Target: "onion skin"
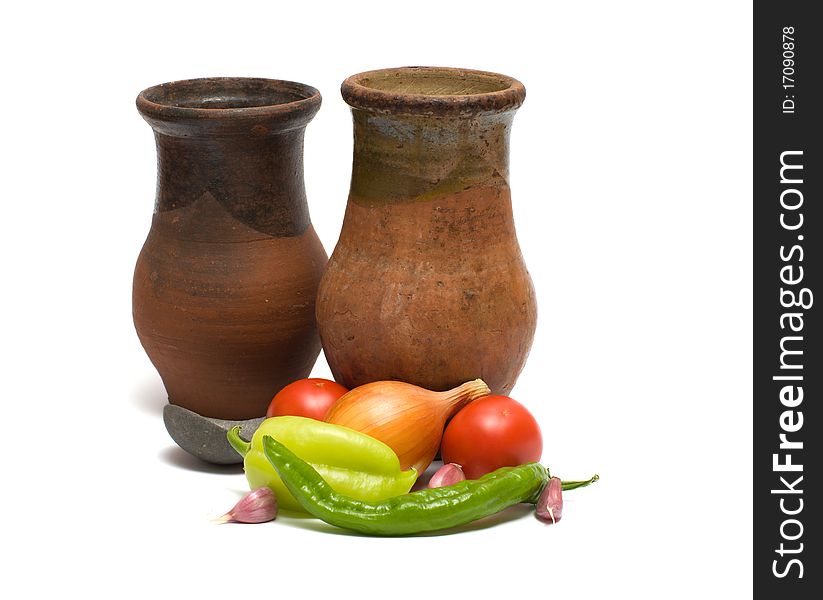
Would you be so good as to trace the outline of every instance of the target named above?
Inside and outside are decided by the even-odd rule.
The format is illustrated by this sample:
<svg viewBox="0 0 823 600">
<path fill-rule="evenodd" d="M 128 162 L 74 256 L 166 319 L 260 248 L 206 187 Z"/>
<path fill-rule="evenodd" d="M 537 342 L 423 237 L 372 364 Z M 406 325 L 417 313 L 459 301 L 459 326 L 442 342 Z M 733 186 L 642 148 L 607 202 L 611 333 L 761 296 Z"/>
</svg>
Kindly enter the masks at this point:
<svg viewBox="0 0 823 600">
<path fill-rule="evenodd" d="M 351 428 L 376 438 L 389 446 L 398 455 L 402 470 L 413 468 L 422 474 L 434 458 L 439 447 L 446 421 L 458 411 L 473 400 L 490 394 L 490 389 L 482 380 L 476 379 L 444 392 L 434 392 L 411 384 L 394 381 L 382 381 L 366 384 L 353 389 L 339 399 L 330 409 L 325 418 L 327 422 Z"/>
</svg>

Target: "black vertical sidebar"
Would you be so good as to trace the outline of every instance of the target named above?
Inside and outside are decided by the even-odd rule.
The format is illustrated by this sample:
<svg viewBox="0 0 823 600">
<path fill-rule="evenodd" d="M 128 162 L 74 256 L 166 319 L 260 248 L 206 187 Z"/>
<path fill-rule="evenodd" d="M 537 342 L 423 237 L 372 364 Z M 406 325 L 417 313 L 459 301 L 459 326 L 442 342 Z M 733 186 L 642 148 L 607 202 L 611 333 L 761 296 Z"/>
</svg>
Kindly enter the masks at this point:
<svg viewBox="0 0 823 600">
<path fill-rule="evenodd" d="M 813 13 L 817 3 L 769 0 L 754 3 L 754 453 L 754 598 L 806 599 L 823 597 L 823 539 L 820 529 L 823 434 L 820 405 L 823 401 L 823 363 L 820 351 L 823 340 L 820 313 L 823 309 L 822 262 L 821 258 L 823 170 L 820 79 L 823 75 L 823 24 Z"/>
</svg>

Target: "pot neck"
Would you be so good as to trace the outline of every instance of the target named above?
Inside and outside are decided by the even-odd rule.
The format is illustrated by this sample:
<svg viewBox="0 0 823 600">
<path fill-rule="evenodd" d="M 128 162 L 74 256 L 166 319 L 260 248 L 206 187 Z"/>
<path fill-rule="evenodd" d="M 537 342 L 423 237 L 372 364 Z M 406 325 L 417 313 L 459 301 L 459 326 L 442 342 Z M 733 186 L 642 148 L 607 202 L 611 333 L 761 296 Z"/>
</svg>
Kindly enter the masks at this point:
<svg viewBox="0 0 823 600">
<path fill-rule="evenodd" d="M 381 113 L 354 108 L 352 112 L 354 124 L 354 152 L 350 199 L 359 204 L 369 206 L 432 200 L 474 187 L 508 187 L 509 171 L 508 167 L 509 139 L 514 110 L 501 113 L 466 116 L 441 116 Z"/>
<path fill-rule="evenodd" d="M 303 234 L 309 224 L 309 214 L 306 199 L 303 175 L 303 141 L 305 129 L 301 127 L 275 133 L 269 132 L 265 135 L 199 136 L 186 137 L 166 134 L 155 129 L 158 166 L 157 192 L 155 209 L 158 213 L 186 208 L 204 197 L 213 198 L 233 218 L 261 232 L 277 237 Z"/>
</svg>

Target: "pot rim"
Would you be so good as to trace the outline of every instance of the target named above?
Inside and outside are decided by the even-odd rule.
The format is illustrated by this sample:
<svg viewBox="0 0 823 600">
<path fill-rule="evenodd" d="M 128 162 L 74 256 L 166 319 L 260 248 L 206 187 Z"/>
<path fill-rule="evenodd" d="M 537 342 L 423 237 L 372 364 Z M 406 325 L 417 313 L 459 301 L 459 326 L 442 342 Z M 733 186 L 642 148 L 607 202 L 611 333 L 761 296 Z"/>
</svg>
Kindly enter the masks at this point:
<svg viewBox="0 0 823 600">
<path fill-rule="evenodd" d="M 522 105 L 526 94 L 524 85 L 515 78 L 497 73 L 471 69 L 446 67 L 408 66 L 367 71 L 350 76 L 341 84 L 341 95 L 352 108 L 378 112 L 434 116 L 454 116 L 478 114 L 494 114 L 516 110 Z M 455 92 L 437 93 L 421 93 L 392 90 L 392 83 L 402 87 L 401 78 L 407 83 L 413 80 L 438 79 L 442 83 L 456 83 L 475 84 L 477 91 L 461 91 L 458 85 Z"/>
<path fill-rule="evenodd" d="M 315 88 L 306 84 L 287 80 L 247 77 L 206 77 L 171 81 L 146 88 L 138 94 L 136 101 L 138 111 L 145 117 L 163 121 L 179 119 L 204 119 L 213 120 L 233 119 L 245 117 L 260 118 L 273 117 L 283 119 L 308 113 L 313 116 L 319 109 L 321 102 L 320 92 Z M 219 106 L 221 102 L 232 102 L 219 97 L 221 90 L 226 94 L 232 91 L 236 93 L 246 91 L 252 101 L 257 93 L 261 103 L 249 106 Z M 189 97 L 183 97 L 176 102 L 165 97 L 172 91 L 194 93 Z M 181 106 L 180 103 L 187 100 L 196 103 L 199 96 L 205 105 L 211 100 L 215 106 Z M 277 94 L 293 95 L 294 99 L 284 102 L 271 101 Z M 212 88 L 210 93 L 197 94 L 197 90 Z M 251 88 L 242 91 L 243 83 Z"/>
</svg>

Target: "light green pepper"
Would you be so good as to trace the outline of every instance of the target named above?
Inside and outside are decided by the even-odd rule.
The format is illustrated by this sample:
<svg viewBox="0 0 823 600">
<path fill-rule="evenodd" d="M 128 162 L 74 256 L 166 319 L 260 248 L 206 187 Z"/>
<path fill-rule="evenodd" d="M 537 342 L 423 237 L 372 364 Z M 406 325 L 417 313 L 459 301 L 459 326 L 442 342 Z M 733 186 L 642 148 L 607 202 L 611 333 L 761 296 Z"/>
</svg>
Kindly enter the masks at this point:
<svg viewBox="0 0 823 600">
<path fill-rule="evenodd" d="M 244 458 L 244 468 L 251 490 L 267 486 L 275 492 L 279 507 L 286 510 L 306 512 L 289 491 L 263 452 L 263 436 L 271 436 L 290 448 L 295 454 L 315 468 L 336 492 L 361 500 L 377 501 L 407 493 L 419 475 L 414 469 L 401 471 L 398 457 L 390 447 L 372 437 L 348 428 L 302 417 L 283 416 L 266 419 L 259 427 L 249 443 L 239 437 L 239 426 L 230 430 L 227 436 L 230 443 Z"/>
</svg>

